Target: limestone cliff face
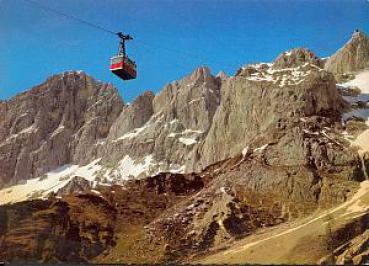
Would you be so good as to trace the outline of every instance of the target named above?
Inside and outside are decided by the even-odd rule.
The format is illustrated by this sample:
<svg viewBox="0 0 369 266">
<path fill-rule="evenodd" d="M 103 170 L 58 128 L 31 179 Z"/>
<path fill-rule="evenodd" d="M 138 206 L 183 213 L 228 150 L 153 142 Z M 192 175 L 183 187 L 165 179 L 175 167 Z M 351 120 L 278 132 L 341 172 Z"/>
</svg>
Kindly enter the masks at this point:
<svg viewBox="0 0 369 266">
<path fill-rule="evenodd" d="M 113 139 L 118 138 L 128 132 L 144 125 L 150 118 L 153 114 L 153 103 L 154 95 L 152 91 L 147 91 L 142 95 L 138 96 L 132 104 L 124 107 L 122 112 L 113 125 L 109 134 L 109 138 Z"/>
<path fill-rule="evenodd" d="M 369 38 L 362 32 L 354 32 L 352 38 L 340 49 L 333 55 L 328 59 L 325 65 L 325 69 L 333 73 L 339 77 L 340 75 L 357 71 L 364 69 L 369 67 Z"/>
<path fill-rule="evenodd" d="M 214 114 L 219 104 L 219 80 L 211 74 L 209 69 L 205 67 L 200 67 L 194 71 L 191 75 L 186 77 L 178 82 L 175 82 L 169 85 L 154 98 L 154 109 L 155 113 L 162 112 L 166 115 L 165 119 L 169 122 L 177 118 L 182 123 L 185 128 L 198 130 L 206 132 L 209 128 Z"/>
<path fill-rule="evenodd" d="M 70 163 L 88 160 L 93 156 L 94 146 L 98 140 L 106 137 L 112 124 L 121 112 L 123 103 L 116 90 L 110 85 L 97 82 L 85 74 L 78 72 L 68 72 L 52 77 L 42 84 L 5 102 L 0 102 L 0 184 L 11 183 L 41 175 L 62 165 Z"/>
<path fill-rule="evenodd" d="M 115 165 L 126 156 L 135 160 L 139 163 L 145 161 L 150 165 L 149 170 L 146 174 L 172 170 L 177 171 L 183 171 L 188 162 L 195 156 L 193 152 L 206 135 L 212 123 L 213 118 L 220 101 L 220 89 L 221 79 L 213 76 L 208 68 L 202 66 L 181 80 L 169 84 L 157 95 L 147 92 L 140 96 L 129 106 L 124 108 L 120 116 L 114 124 L 106 142 L 99 155 L 103 159 L 102 163 L 108 165 Z M 110 174 L 116 179 L 122 178 L 116 173 L 118 175 Z"/>
<path fill-rule="evenodd" d="M 157 95 L 147 92 L 140 96 L 130 105 L 124 106 L 116 91 L 109 85 L 99 84 L 84 74 L 72 73 L 54 77 L 38 87 L 2 104 L 4 129 L 2 143 L 4 162 L 0 167 L 4 167 L 2 181 L 6 183 L 37 176 L 67 163 L 86 164 L 100 157 L 104 170 L 99 177 L 114 182 L 132 177 L 141 177 L 164 171 L 198 171 L 215 162 L 240 154 L 245 147 L 268 144 L 268 140 L 260 140 L 263 135 L 271 134 L 284 124 L 288 124 L 303 117 L 318 116 L 328 116 L 332 119 L 338 119 L 344 103 L 336 88 L 333 75 L 320 68 L 321 60 L 309 50 L 298 48 L 282 54 L 271 64 L 250 65 L 240 69 L 234 77 L 229 77 L 224 74 L 213 76 L 208 68 L 202 66 L 181 80 L 169 84 Z M 301 140 L 294 148 L 295 156 L 288 158 L 290 164 L 298 164 L 306 160 L 306 150 Z M 143 170 L 130 172 L 127 165 L 127 160 L 131 166 L 140 164 Z M 21 106 L 17 106 L 21 99 L 26 102 Z M 5 150 L 13 150 L 6 156 Z M 300 129 L 298 135 L 304 133 Z"/>
<path fill-rule="evenodd" d="M 34 261 L 58 259 L 65 254 L 65 250 L 58 251 L 55 239 L 62 238 L 69 253 L 70 236 L 78 229 L 79 237 L 71 249 L 78 250 L 78 254 L 65 260 L 90 260 L 108 253 L 108 259 L 120 259 L 122 254 L 136 263 L 141 254 L 144 258 L 160 255 L 164 262 L 186 258 L 231 244 L 236 239 L 252 233 L 261 228 L 293 220 L 346 201 L 367 176 L 367 153 L 360 158 L 356 148 L 352 146 L 347 136 L 350 128 L 342 117 L 349 107 L 336 86 L 337 74 L 366 67 L 366 37 L 357 32 L 350 42 L 327 61 L 323 70 L 324 62 L 308 49 L 298 48 L 282 54 L 272 63 L 245 66 L 229 77 L 223 73 L 213 77 L 208 68 L 201 67 L 182 79 L 168 84 L 156 95 L 149 91 L 142 94 L 130 105 L 125 106 L 114 88 L 110 85 L 98 83 L 83 73 L 72 72 L 52 77 L 43 84 L 8 101 L 0 103 L 0 180 L 4 185 L 41 175 L 62 165 L 72 163 L 86 166 L 69 166 L 61 170 L 65 175 L 49 174 L 32 182 L 43 189 L 43 181 L 55 181 L 59 187 L 57 191 L 47 188 L 48 201 L 31 201 L 0 207 L 0 211 L 8 221 L 19 221 L 18 227 L 22 229 L 31 248 L 22 253 L 22 248 L 15 250 L 19 232 L 9 223 L 0 228 L 0 251 L 6 259 L 16 255 L 21 259 L 36 253 Z M 33 242 L 53 225 L 56 221 L 62 222 L 55 235 L 46 244 Z M 26 186 L 14 186 L 0 191 L 0 196 L 12 198 L 7 194 L 30 189 L 30 195 L 39 195 Z M 13 209 L 27 209 L 36 202 L 35 210 L 31 209 L 22 220 L 13 215 Z M 350 244 L 356 254 L 367 242 L 367 238 Z M 33 218 L 32 213 L 38 214 L 35 230 L 25 224 Z M 101 229 L 97 239 L 93 235 L 95 227 Z M 112 251 L 115 241 L 123 241 Z M 130 236 L 136 242 L 129 247 Z M 81 211 L 80 204 L 90 207 Z M 83 223 L 86 216 L 92 224 Z M 100 221 L 100 212 L 106 217 Z M 36 247 L 43 250 L 39 253 L 35 252 Z M 129 250 L 120 250 L 127 245 Z"/>
<path fill-rule="evenodd" d="M 280 55 L 274 64 L 270 65 L 265 64 L 248 66 L 238 71 L 237 75 L 222 83 L 221 92 L 221 103 L 214 117 L 212 127 L 198 153 L 202 154 L 201 163 L 202 167 L 214 162 L 239 154 L 246 146 L 250 146 L 257 138 L 274 128 L 275 132 L 284 123 L 305 117 L 326 115 L 332 117 L 338 116 L 345 105 L 336 88 L 333 75 L 311 63 L 309 56 L 306 61 L 294 60 L 295 54 L 299 55 L 302 50 L 294 50 L 290 56 L 292 65 L 282 64 L 285 54 Z M 319 60 L 312 56 L 314 62 Z"/>
<path fill-rule="evenodd" d="M 333 121 L 338 121 L 345 104 L 335 85 L 334 76 L 321 68 L 321 60 L 309 50 L 299 48 L 280 55 L 273 64 L 250 65 L 239 70 L 235 76 L 230 78 L 225 75 L 212 76 L 207 68 L 200 68 L 180 81 L 169 84 L 157 96 L 147 93 L 137 98 L 131 106 L 125 108 L 113 126 L 106 144 L 98 155 L 106 165 L 114 165 L 127 155 L 138 162 L 145 158 L 150 159 L 150 170 L 147 174 L 171 170 L 198 171 L 215 162 L 240 154 L 245 147 L 268 144 L 268 140 L 261 141 L 260 136 L 271 134 L 284 124 L 290 124 L 301 118 L 315 116 L 329 117 Z M 300 128 L 295 134 L 301 135 L 302 141 L 293 146 L 295 155 L 289 158 L 290 165 L 308 161 L 303 139 L 303 132 Z"/>
</svg>

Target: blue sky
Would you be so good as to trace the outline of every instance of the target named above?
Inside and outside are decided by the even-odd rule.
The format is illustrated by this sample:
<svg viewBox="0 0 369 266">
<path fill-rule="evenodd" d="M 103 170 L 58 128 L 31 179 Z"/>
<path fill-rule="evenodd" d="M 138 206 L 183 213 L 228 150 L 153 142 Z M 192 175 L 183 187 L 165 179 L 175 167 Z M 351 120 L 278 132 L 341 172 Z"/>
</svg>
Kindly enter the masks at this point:
<svg viewBox="0 0 369 266">
<path fill-rule="evenodd" d="M 128 53 L 138 64 L 138 80 L 124 82 L 109 73 L 109 58 L 117 52 L 118 40 L 115 36 L 39 9 L 22 0 L 0 0 L 0 99 L 6 99 L 44 81 L 48 76 L 68 70 L 82 70 L 100 80 L 113 83 L 119 90 L 124 100 L 129 101 L 148 89 L 158 92 L 164 85 L 193 71 L 199 65 L 208 65 L 214 74 L 222 70 L 232 75 L 242 64 L 273 60 L 280 52 L 295 47 L 308 47 L 322 57 L 332 54 L 350 38 L 352 32 L 356 27 L 369 33 L 369 0 L 327 0 L 323 1 L 303 0 L 139 0 L 34 0 L 42 4 L 100 25 L 114 31 L 124 31 L 134 36 L 135 40 L 128 44 Z"/>
</svg>

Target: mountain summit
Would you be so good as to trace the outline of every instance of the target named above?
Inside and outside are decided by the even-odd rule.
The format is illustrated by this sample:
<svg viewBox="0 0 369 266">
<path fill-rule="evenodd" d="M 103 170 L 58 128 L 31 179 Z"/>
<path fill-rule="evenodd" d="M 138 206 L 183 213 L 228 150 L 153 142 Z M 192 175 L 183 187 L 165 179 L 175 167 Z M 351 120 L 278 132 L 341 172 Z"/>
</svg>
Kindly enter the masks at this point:
<svg viewBox="0 0 369 266">
<path fill-rule="evenodd" d="M 74 162 L 78 162 L 82 157 L 91 156 L 94 152 L 94 145 L 98 140 L 106 138 L 112 124 L 120 113 L 123 107 L 123 103 L 116 90 L 110 85 L 97 82 L 89 76 L 82 72 L 66 72 L 50 78 L 45 82 L 24 93 L 18 95 L 8 101 L 0 102 L 0 185 L 11 184 L 24 180 L 39 176 L 60 166 Z"/>
<path fill-rule="evenodd" d="M 350 73 L 362 70 L 369 67 L 369 39 L 364 33 L 359 31 L 355 31 L 352 36 L 350 40 L 340 49 L 333 55 L 328 59 L 325 65 L 325 69 L 339 76 L 345 73 Z"/>
</svg>

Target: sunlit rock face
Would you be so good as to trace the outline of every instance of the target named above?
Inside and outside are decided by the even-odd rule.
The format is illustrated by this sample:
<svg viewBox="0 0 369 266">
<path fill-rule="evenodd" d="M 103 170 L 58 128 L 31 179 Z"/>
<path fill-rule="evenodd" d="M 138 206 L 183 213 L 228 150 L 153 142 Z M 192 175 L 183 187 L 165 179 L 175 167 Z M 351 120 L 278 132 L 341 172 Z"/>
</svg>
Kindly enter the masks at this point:
<svg viewBox="0 0 369 266">
<path fill-rule="evenodd" d="M 166 171 L 173 171 L 177 172 L 192 171 L 194 162 L 193 158 L 197 157 L 196 152 L 197 148 L 205 138 L 212 123 L 213 117 L 220 102 L 220 92 L 221 78 L 213 76 L 208 68 L 200 67 L 189 75 L 178 81 L 173 82 L 164 87 L 162 91 L 154 96 L 151 92 L 147 92 L 140 96 L 129 106 L 124 108 L 120 116 L 113 125 L 104 148 L 99 156 L 103 158 L 102 163 L 108 165 L 123 164 L 128 160 L 136 161 L 137 164 L 145 162 L 147 170 L 150 174 Z M 117 176 L 119 179 L 119 173 L 114 172 Z"/>
<path fill-rule="evenodd" d="M 277 230 L 294 226 L 296 230 L 287 230 L 298 235 L 305 225 L 322 226 L 328 222 L 327 217 L 338 217 L 340 228 L 331 228 L 339 246 L 333 247 L 336 262 L 363 262 L 362 257 L 368 254 L 361 250 L 367 245 L 367 209 L 360 202 L 366 198 L 369 160 L 367 138 L 368 99 L 366 94 L 367 72 L 350 73 L 366 67 L 366 36 L 356 32 L 349 43 L 330 58 L 323 60 L 306 48 L 297 48 L 280 54 L 274 62 L 247 65 L 239 69 L 233 77 L 221 72 L 215 76 L 205 67 L 201 67 L 182 79 L 168 84 L 157 94 L 147 90 L 130 104 L 124 105 L 116 90 L 110 85 L 97 82 L 82 72 L 69 72 L 51 77 L 43 84 L 0 104 L 0 182 L 5 188 L 0 189 L 0 255 L 10 261 L 106 262 L 149 263 L 188 261 L 224 250 L 246 236 L 263 237 L 259 232 L 267 227 L 270 235 L 277 226 L 276 239 L 283 234 Z M 308 245 L 322 241 L 323 231 L 309 230 L 307 242 L 304 234 L 300 235 L 301 243 Z M 316 256 L 327 262 L 325 245 Z M 351 77 L 350 81 L 335 84 L 338 77 Z M 308 215 L 320 215 L 312 224 Z M 324 211 L 331 207 L 336 208 L 331 212 Z M 23 245 L 19 246 L 20 231 Z"/>
<path fill-rule="evenodd" d="M 369 68 L 369 39 L 363 32 L 357 31 L 353 33 L 353 34 L 350 40 L 340 49 L 333 55 L 328 59 L 325 65 L 325 69 L 335 74 L 338 80 L 341 80 L 344 76 L 346 74 Z"/>
<path fill-rule="evenodd" d="M 221 88 L 221 103 L 213 119 L 213 123 L 205 140 L 198 153 L 202 155 L 201 162 L 202 166 L 239 154 L 245 147 L 253 144 L 256 140 L 268 135 L 281 131 L 281 127 L 293 123 L 303 117 L 324 116 L 337 119 L 345 104 L 336 87 L 333 75 L 319 67 L 321 61 L 308 50 L 300 49 L 295 49 L 290 52 L 281 54 L 273 64 L 265 64 L 249 65 L 240 69 L 235 76 L 223 82 Z M 301 156 L 305 157 L 302 146 L 299 153 L 296 149 L 294 155 L 297 161 Z M 296 141 L 301 133 L 296 133 Z M 265 144 L 271 140 L 265 139 Z"/>
<path fill-rule="evenodd" d="M 95 152 L 95 145 L 99 140 L 107 137 L 110 127 L 120 113 L 123 107 L 123 103 L 116 90 L 111 85 L 98 82 L 82 72 L 67 72 L 51 77 L 44 83 L 16 96 L 8 101 L 0 102 L 0 184 L 14 183 L 18 181 L 36 177 L 65 164 L 76 162 L 84 162 L 92 157 Z"/>
</svg>

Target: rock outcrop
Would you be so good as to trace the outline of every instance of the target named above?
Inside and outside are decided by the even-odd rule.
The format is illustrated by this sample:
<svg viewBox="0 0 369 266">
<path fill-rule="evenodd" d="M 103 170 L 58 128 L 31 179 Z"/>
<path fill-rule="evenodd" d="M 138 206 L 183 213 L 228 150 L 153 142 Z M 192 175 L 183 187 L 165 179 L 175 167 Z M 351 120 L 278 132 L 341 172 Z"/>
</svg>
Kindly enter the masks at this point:
<svg viewBox="0 0 369 266">
<path fill-rule="evenodd" d="M 107 137 L 111 126 L 120 113 L 123 107 L 123 103 L 117 92 L 111 85 L 98 82 L 82 72 L 68 72 L 52 77 L 42 84 L 7 101 L 0 102 L 0 186 L 6 184 L 13 184 L 19 181 L 39 176 L 64 164 L 85 162 L 92 158 L 98 141 Z"/>
<path fill-rule="evenodd" d="M 197 153 L 202 155 L 200 159 L 201 163 L 200 167 L 205 167 L 210 164 L 239 154 L 245 147 L 250 146 L 262 135 L 272 134 L 285 124 L 291 124 L 303 117 L 322 116 L 327 116 L 338 122 L 340 113 L 346 105 L 337 91 L 333 75 L 315 65 L 310 63 L 310 57 L 303 61 L 300 56 L 298 60 L 292 60 L 292 66 L 283 64 L 283 69 L 278 69 L 281 65 L 281 61 L 284 56 L 283 54 L 276 59 L 275 65 L 269 65 L 265 64 L 248 66 L 238 71 L 237 75 L 221 84 L 221 103 L 213 119 L 213 123 L 203 144 Z M 290 54 L 291 59 L 300 54 L 301 50 L 297 49 Z M 293 153 L 297 161 L 299 151 L 295 149 Z M 272 140 L 265 139 L 265 143 L 258 143 L 264 145 Z M 304 132 L 295 133 L 295 137 Z M 291 163 L 300 164 L 296 161 Z M 300 151 L 304 152 L 302 146 Z"/>
<path fill-rule="evenodd" d="M 335 260 L 335 264 L 347 264 L 362 265 L 369 262 L 369 251 L 368 247 L 369 243 L 369 229 L 364 232 L 353 239 L 341 247 L 336 250 L 335 255 L 337 256 Z M 341 254 L 338 252 L 342 252 Z"/>
<path fill-rule="evenodd" d="M 114 139 L 118 138 L 128 132 L 141 127 L 148 121 L 153 114 L 153 103 L 154 95 L 152 91 L 147 91 L 142 95 L 138 96 L 131 105 L 128 105 L 124 107 L 122 112 L 113 125 L 109 134 L 109 138 L 114 140 Z"/>
<path fill-rule="evenodd" d="M 108 137 L 106 145 L 98 156 L 103 158 L 102 163 L 108 166 L 118 167 L 128 160 L 147 165 L 142 174 L 147 175 L 165 171 L 176 171 L 193 170 L 187 165 L 195 155 L 193 153 L 198 145 L 205 137 L 212 123 L 213 117 L 220 102 L 219 93 L 221 80 L 211 74 L 209 69 L 201 66 L 190 75 L 180 80 L 167 85 L 161 92 L 154 97 L 150 92 L 138 97 L 132 105 L 124 108 L 120 116 L 114 124 Z M 113 171 L 108 175 L 115 180 L 126 179 L 128 175 L 122 175 L 117 171 Z"/>
<path fill-rule="evenodd" d="M 309 63 L 317 66 L 321 68 L 323 67 L 322 59 L 319 58 L 316 54 L 309 50 L 305 48 L 296 48 L 289 51 L 285 52 L 278 56 L 274 62 L 273 67 L 275 69 L 279 69 L 292 68 L 300 66 L 306 63 Z"/>
<path fill-rule="evenodd" d="M 114 87 L 99 83 L 83 73 L 70 72 L 50 78 L 47 82 L 0 105 L 0 184 L 10 185 L 22 180 L 41 176 L 28 184 L 10 187 L 0 192 L 14 202 L 17 189 L 22 190 L 24 198 L 49 197 L 46 201 L 35 200 L 0 207 L 0 214 L 6 221 L 0 227 L 0 255 L 8 260 L 14 256 L 18 262 L 30 255 L 31 261 L 74 261 L 123 262 L 165 262 L 186 259 L 231 245 L 236 240 L 263 228 L 294 220 L 345 202 L 367 177 L 367 155 L 360 155 L 347 137 L 348 126 L 344 116 L 350 107 L 346 97 L 356 95 L 354 90 L 339 91 L 336 84 L 337 75 L 364 68 L 369 60 L 366 56 L 367 38 L 361 33 L 355 33 L 351 41 L 325 63 L 312 52 L 301 47 L 279 55 L 274 62 L 244 66 L 231 78 L 223 73 L 213 77 L 208 68 L 201 67 L 182 79 L 169 84 L 156 96 L 149 90 L 125 107 Z M 355 240 L 347 246 L 354 254 L 367 254 L 360 251 L 367 241 L 366 237 L 361 245 Z M 13 221 L 25 237 L 18 249 L 18 232 L 8 221 Z M 70 164 L 63 168 L 43 176 L 47 172 L 65 164 Z M 33 212 L 36 224 L 28 227 Z M 55 239 L 62 239 L 63 247 L 57 247 Z M 41 244 L 30 239 L 45 239 Z M 18 210 L 26 214 L 22 219 Z M 51 224 L 57 224 L 53 232 Z M 37 188 L 29 188 L 33 183 Z"/>
<path fill-rule="evenodd" d="M 240 156 L 217 163 L 201 173 L 202 178 L 211 180 L 201 192 L 177 205 L 175 209 L 169 209 L 147 226 L 147 233 L 153 241 L 164 240 L 167 246 L 166 253 L 171 260 L 182 260 L 195 254 L 200 254 L 219 249 L 228 245 L 239 238 L 252 234 L 257 230 L 307 216 L 317 210 L 331 207 L 344 202 L 353 195 L 358 186 L 358 182 L 349 174 L 350 170 L 354 172 L 361 166 L 358 157 L 341 169 L 337 169 L 332 172 L 317 169 L 307 166 L 270 165 L 267 160 L 268 154 L 268 147 L 264 150 L 251 150 Z M 357 166 L 350 166 L 351 162 Z"/>
<path fill-rule="evenodd" d="M 52 196 L 56 196 L 71 195 L 85 192 L 91 190 L 92 186 L 92 182 L 89 181 L 84 178 L 79 176 L 75 176 L 64 186 L 61 188 L 55 193 L 51 193 Z"/>
<path fill-rule="evenodd" d="M 117 252 L 120 259 L 125 256 L 127 262 L 137 262 L 141 257 L 148 261 L 154 261 L 156 254 L 152 250 L 160 246 L 149 242 L 136 232 L 143 232 L 145 224 L 153 220 L 165 210 L 170 208 L 185 197 L 189 197 L 203 188 L 205 183 L 199 175 L 195 174 L 186 175 L 176 174 L 161 174 L 141 181 L 137 180 L 127 182 L 125 187 L 120 186 L 100 187 L 90 192 L 84 186 L 76 193 L 77 184 L 81 185 L 79 178 L 67 184 L 68 188 L 74 188 L 69 195 L 66 188 L 57 195 L 52 195 L 47 199 L 41 200 L 25 201 L 10 205 L 0 206 L 0 256 L 3 261 L 17 263 L 34 263 L 38 262 L 59 263 L 72 262 L 77 263 L 95 261 L 120 262 L 114 257 Z M 129 238 L 133 241 L 130 245 Z"/>
<path fill-rule="evenodd" d="M 351 39 L 340 49 L 333 55 L 329 58 L 325 64 L 325 69 L 335 74 L 338 80 L 340 80 L 349 73 L 355 72 L 369 67 L 369 39 L 364 33 L 359 31 L 355 31 Z"/>
<path fill-rule="evenodd" d="M 67 201 L 54 199 L 46 201 L 38 200 L 31 202 L 27 201 L 8 206 L 1 207 L 0 214 L 0 256 L 3 261 L 10 261 L 19 263 L 40 262 L 52 262 L 56 263 L 68 261 L 79 262 L 86 262 L 98 255 L 109 247 L 114 245 L 113 233 L 114 229 L 113 224 L 117 214 L 115 209 L 106 201 L 98 196 L 88 195 L 80 195 Z M 98 209 L 98 215 L 95 214 Z"/>
</svg>

